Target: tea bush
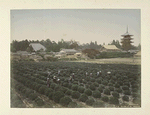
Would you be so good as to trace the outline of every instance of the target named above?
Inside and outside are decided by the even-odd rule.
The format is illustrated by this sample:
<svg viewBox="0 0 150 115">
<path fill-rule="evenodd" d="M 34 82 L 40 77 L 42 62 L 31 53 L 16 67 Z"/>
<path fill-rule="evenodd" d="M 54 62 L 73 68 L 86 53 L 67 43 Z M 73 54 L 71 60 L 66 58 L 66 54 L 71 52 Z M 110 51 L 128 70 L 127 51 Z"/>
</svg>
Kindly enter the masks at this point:
<svg viewBox="0 0 150 115">
<path fill-rule="evenodd" d="M 93 92 L 93 97 L 96 98 L 101 98 L 101 93 L 97 90 Z"/>
<path fill-rule="evenodd" d="M 102 99 L 104 102 L 108 102 L 109 100 L 110 99 L 106 96 L 102 97 Z"/>
<path fill-rule="evenodd" d="M 90 98 L 86 100 L 86 104 L 90 106 L 92 106 L 94 102 L 95 102 L 93 98 Z"/>
<path fill-rule="evenodd" d="M 82 94 L 79 99 L 79 101 L 85 102 L 88 98 L 89 97 L 85 94 Z"/>
<path fill-rule="evenodd" d="M 59 103 L 60 100 L 63 96 L 64 98 L 64 93 L 60 91 L 55 91 L 57 92 L 54 92 L 53 96 L 53 100 L 57 103 Z"/>
<path fill-rule="evenodd" d="M 87 96 L 91 96 L 92 95 L 92 91 L 90 89 L 86 89 L 84 92 Z"/>
<path fill-rule="evenodd" d="M 60 104 L 66 107 L 67 107 L 70 102 L 72 102 L 71 98 L 66 96 L 64 98 L 63 96 L 60 100 Z"/>
<path fill-rule="evenodd" d="M 71 98 L 78 99 L 80 97 L 80 93 L 77 91 L 73 91 L 71 95 L 73 97 Z"/>
</svg>

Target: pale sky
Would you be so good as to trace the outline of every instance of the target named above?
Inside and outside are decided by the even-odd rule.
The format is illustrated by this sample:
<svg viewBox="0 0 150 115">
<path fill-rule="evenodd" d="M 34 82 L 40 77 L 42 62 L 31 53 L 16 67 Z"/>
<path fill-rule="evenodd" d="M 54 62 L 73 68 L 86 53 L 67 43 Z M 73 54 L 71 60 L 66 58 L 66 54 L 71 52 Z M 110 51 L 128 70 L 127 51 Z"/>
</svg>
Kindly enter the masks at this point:
<svg viewBox="0 0 150 115">
<path fill-rule="evenodd" d="M 111 42 L 113 40 L 117 40 L 121 41 L 121 35 L 125 33 L 126 33 L 127 26 L 128 24 L 128 32 L 135 36 L 133 36 L 133 45 L 138 45 L 141 41 L 141 13 L 139 9 L 133 9 L 129 10 L 125 9 L 75 9 L 50 9 L 44 10 L 40 9 L 42 10 L 11 10 L 11 41 L 13 40 L 17 40 L 19 41 L 27 39 L 30 40 L 46 40 L 48 37 L 51 41 L 55 41 L 57 42 L 64 38 L 65 41 L 74 40 L 78 41 L 82 44 L 83 43 L 89 43 L 92 41 L 97 41 L 98 44 L 103 44 L 103 43 L 107 44 Z"/>
</svg>

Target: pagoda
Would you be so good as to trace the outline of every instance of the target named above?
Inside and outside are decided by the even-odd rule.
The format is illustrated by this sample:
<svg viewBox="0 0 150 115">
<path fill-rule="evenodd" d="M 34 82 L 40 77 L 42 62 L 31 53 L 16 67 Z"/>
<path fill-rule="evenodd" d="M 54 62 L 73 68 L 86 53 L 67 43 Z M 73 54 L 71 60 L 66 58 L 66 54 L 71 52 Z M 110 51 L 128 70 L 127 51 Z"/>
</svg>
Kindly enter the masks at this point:
<svg viewBox="0 0 150 115">
<path fill-rule="evenodd" d="M 124 34 L 120 36 L 124 37 L 121 39 L 122 48 L 127 51 L 131 49 L 132 45 L 130 44 L 134 42 L 130 41 L 134 39 L 130 37 L 132 36 L 134 36 L 129 33 L 128 32 L 128 26 L 127 28 L 127 32 Z"/>
</svg>

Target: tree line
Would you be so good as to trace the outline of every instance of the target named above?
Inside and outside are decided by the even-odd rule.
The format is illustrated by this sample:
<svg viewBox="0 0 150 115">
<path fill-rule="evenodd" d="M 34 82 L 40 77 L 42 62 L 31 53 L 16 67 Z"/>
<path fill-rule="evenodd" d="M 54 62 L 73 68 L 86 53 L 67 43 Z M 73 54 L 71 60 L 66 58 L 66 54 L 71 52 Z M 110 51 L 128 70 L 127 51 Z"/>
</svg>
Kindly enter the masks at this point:
<svg viewBox="0 0 150 115">
<path fill-rule="evenodd" d="M 26 40 L 28 39 L 20 41 L 14 40 L 12 41 L 11 46 L 11 52 L 22 51 L 26 51 L 30 52 L 32 50 L 30 46 L 29 48 L 29 44 L 32 43 L 39 43 L 43 45 L 44 47 L 45 45 L 46 51 L 47 52 L 51 52 L 51 51 L 55 52 L 59 52 L 62 48 L 69 49 L 73 49 L 71 48 L 78 49 L 99 49 L 103 46 L 101 44 L 97 44 L 96 40 L 95 42 L 90 41 L 92 42 L 88 43 L 85 43 L 80 45 L 77 41 L 73 40 L 75 41 L 71 40 L 69 41 L 65 41 L 62 39 L 59 41 L 58 42 L 52 41 L 49 39 L 38 41 L 40 40 Z M 121 49 L 121 46 L 118 40 L 114 40 L 109 44 L 107 45 L 115 45 L 116 47 Z M 138 47 L 133 46 L 132 49 L 140 49 L 141 47 L 140 43 Z"/>
</svg>

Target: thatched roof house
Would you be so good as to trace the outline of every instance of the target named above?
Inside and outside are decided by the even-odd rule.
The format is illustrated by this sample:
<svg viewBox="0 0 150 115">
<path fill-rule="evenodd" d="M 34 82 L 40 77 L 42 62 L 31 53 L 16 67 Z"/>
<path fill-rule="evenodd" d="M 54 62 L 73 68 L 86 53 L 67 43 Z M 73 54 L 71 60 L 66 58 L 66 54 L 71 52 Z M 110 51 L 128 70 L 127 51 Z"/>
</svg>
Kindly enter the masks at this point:
<svg viewBox="0 0 150 115">
<path fill-rule="evenodd" d="M 34 51 L 38 51 L 41 50 L 45 51 L 46 49 L 44 46 L 39 43 L 31 43 L 28 45 L 32 47 Z"/>
<path fill-rule="evenodd" d="M 101 49 L 100 48 L 100 52 L 115 52 L 120 51 L 122 50 L 118 48 L 114 45 L 103 45 Z"/>
</svg>

